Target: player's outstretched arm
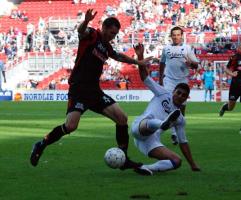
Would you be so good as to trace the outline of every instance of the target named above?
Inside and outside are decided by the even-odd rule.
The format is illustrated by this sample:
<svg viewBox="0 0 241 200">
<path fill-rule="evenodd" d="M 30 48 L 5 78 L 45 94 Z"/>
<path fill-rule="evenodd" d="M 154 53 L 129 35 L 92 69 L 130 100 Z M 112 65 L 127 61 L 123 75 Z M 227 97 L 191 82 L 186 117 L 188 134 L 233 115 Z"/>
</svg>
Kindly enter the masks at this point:
<svg viewBox="0 0 241 200">
<path fill-rule="evenodd" d="M 164 74 L 165 64 L 164 63 L 160 63 L 159 68 L 159 84 L 162 85 L 163 85 L 163 78 Z"/>
<path fill-rule="evenodd" d="M 180 143 L 180 148 L 183 154 L 191 167 L 192 171 L 201 171 L 201 170 L 198 166 L 194 161 L 192 157 L 192 156 L 188 143 Z"/>
<path fill-rule="evenodd" d="M 144 60 L 144 48 L 143 44 L 141 44 L 139 43 L 138 45 L 134 46 L 134 49 L 136 54 L 138 58 L 138 60 Z M 147 69 L 147 66 L 138 65 L 139 73 L 140 76 L 142 81 L 144 81 L 148 75 L 149 73 Z"/>
<path fill-rule="evenodd" d="M 148 62 L 153 59 L 151 58 L 153 57 L 149 57 L 145 59 L 139 60 L 134 59 L 122 53 L 116 53 L 110 56 L 110 57 L 115 60 L 121 62 L 131 64 L 133 64 L 144 67 L 145 69 L 148 65 Z"/>
<path fill-rule="evenodd" d="M 83 22 L 79 25 L 78 29 L 78 33 L 82 35 L 84 35 L 89 22 L 93 20 L 95 17 L 97 13 L 96 11 L 94 12 L 93 13 L 93 9 L 88 9 L 85 14 L 85 18 Z"/>
</svg>

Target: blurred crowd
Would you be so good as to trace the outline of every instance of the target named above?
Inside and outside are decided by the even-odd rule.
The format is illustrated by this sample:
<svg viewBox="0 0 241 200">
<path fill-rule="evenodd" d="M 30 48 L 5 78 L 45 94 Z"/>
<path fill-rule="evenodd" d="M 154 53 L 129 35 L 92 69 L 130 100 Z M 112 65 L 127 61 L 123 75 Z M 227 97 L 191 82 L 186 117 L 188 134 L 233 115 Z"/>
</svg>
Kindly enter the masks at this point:
<svg viewBox="0 0 241 200">
<path fill-rule="evenodd" d="M 114 42 L 116 49 L 133 55 L 131 49 L 133 44 L 140 42 L 144 43 L 146 48 L 145 56 L 149 56 L 160 57 L 163 46 L 169 42 L 169 31 L 172 26 L 181 26 L 185 31 L 185 41 L 189 42 L 189 38 L 194 38 L 192 45 L 197 54 L 203 54 L 210 53 L 214 54 L 221 53 L 232 53 L 235 49 L 241 34 L 241 15 L 241 2 L 238 0 L 217 0 L 215 1 L 207 0 L 120 0 L 118 5 L 108 5 L 101 17 L 100 24 L 106 17 L 113 16 L 124 16 L 124 22 L 121 18 L 122 28 Z M 48 23 L 49 19 L 39 18 L 38 24 L 32 24 L 31 19 L 25 11 L 14 8 L 9 16 L 10 20 L 19 20 L 28 21 L 27 27 L 25 32 L 17 27 L 10 27 L 8 32 L 0 32 L 0 53 L 7 57 L 6 64 L 12 63 L 27 52 L 61 52 L 65 65 L 69 68 L 73 67 L 75 55 L 76 55 L 75 49 L 78 43 L 77 26 L 83 20 L 84 14 L 81 9 L 76 14 L 76 24 L 75 26 L 51 30 Z M 103 80 L 113 80 L 124 79 L 120 76 L 121 64 L 109 60 L 106 64 L 106 69 L 102 77 Z M 73 4 L 79 5 L 84 4 L 94 4 L 95 0 L 73 0 Z M 200 79 L 197 75 L 201 76 L 201 70 L 195 72 L 196 79 Z M 201 86 L 194 86 L 200 89 Z M 210 41 L 208 37 L 211 37 Z"/>
</svg>

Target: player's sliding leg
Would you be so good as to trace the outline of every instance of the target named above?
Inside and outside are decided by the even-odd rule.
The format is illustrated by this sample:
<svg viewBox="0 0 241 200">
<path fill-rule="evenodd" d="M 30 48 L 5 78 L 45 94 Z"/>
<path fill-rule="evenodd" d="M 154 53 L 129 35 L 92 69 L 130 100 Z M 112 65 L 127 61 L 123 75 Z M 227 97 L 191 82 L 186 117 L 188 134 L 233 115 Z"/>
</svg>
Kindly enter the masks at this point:
<svg viewBox="0 0 241 200">
<path fill-rule="evenodd" d="M 68 133 L 66 129 L 65 124 L 58 126 L 54 128 L 51 132 L 44 137 L 43 140 L 39 141 L 38 142 L 34 144 L 31 155 L 30 160 L 32 165 L 35 166 L 37 165 L 40 158 L 43 152 L 47 145 L 49 145 L 57 141 L 63 136 Z"/>
<path fill-rule="evenodd" d="M 174 161 L 170 160 L 162 160 L 158 161 L 152 164 L 146 165 L 144 165 L 142 166 L 152 171 L 153 172 L 158 172 L 165 171 L 169 170 L 176 169 L 176 165 Z"/>
<path fill-rule="evenodd" d="M 160 172 L 177 169 L 178 168 L 181 166 L 181 158 L 175 153 L 163 146 L 159 146 L 150 151 L 150 152 L 148 155 L 153 158 L 158 159 L 158 161 L 152 164 L 144 164 L 141 168 L 151 171 L 152 173 L 148 174 L 145 174 L 141 172 L 143 171 L 134 170 L 138 173 L 142 175 L 152 175 L 153 173 L 154 172 Z"/>
</svg>

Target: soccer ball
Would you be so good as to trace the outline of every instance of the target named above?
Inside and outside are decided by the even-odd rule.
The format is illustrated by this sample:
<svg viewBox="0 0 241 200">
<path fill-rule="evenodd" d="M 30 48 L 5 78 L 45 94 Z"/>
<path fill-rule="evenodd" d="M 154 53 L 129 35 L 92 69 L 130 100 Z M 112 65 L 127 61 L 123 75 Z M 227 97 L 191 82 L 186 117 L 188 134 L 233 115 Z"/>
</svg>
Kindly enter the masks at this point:
<svg viewBox="0 0 241 200">
<path fill-rule="evenodd" d="M 124 165 L 126 158 L 125 154 L 120 148 L 114 147 L 109 149 L 108 149 L 105 154 L 104 156 L 104 160 L 105 162 L 109 167 L 114 169 L 122 167 Z"/>
</svg>

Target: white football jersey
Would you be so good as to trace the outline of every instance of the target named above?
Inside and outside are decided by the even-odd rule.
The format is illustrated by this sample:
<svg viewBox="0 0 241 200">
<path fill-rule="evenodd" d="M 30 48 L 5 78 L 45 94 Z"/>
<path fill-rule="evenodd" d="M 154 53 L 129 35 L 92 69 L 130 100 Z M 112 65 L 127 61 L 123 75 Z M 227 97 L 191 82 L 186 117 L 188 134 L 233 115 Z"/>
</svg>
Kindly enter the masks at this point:
<svg viewBox="0 0 241 200">
<path fill-rule="evenodd" d="M 173 104 L 172 95 L 173 94 L 164 89 L 164 87 L 155 82 L 152 78 L 148 76 L 145 80 L 144 83 L 154 94 L 154 96 L 149 103 L 146 109 L 142 115 L 138 117 L 143 119 L 148 118 L 154 118 L 162 120 L 165 120 L 169 113 L 179 108 Z M 181 114 L 174 125 L 175 128 L 177 133 L 178 138 L 180 143 L 184 143 L 187 142 L 184 129 L 185 123 L 185 119 L 183 115 Z"/>
<path fill-rule="evenodd" d="M 175 80 L 187 78 L 186 77 L 189 75 L 189 69 L 186 65 L 187 58 L 194 62 L 199 62 L 193 51 L 190 46 L 186 44 L 181 44 L 183 45 L 176 46 L 169 44 L 164 47 L 160 61 L 160 63 L 164 63 L 165 64 L 164 75 L 171 79 L 177 79 Z"/>
</svg>

